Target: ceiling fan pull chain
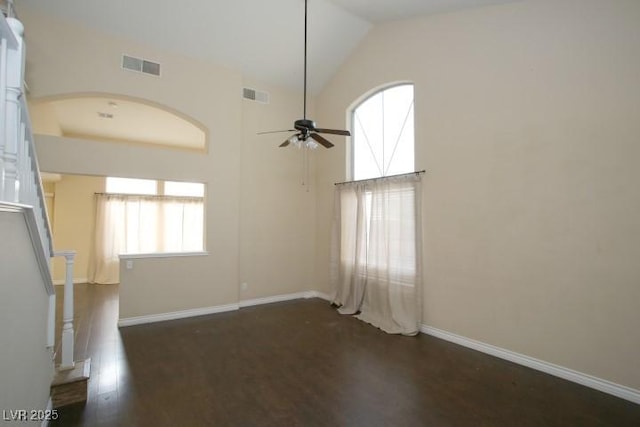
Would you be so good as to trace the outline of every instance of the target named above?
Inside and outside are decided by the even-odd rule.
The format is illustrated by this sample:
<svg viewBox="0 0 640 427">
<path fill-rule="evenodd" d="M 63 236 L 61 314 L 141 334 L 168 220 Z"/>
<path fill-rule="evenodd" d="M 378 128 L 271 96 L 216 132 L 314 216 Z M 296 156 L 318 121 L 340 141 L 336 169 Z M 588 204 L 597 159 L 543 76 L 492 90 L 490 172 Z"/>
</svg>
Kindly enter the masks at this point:
<svg viewBox="0 0 640 427">
<path fill-rule="evenodd" d="M 306 182 L 307 174 L 307 164 L 306 147 L 301 147 L 302 155 L 302 186 L 305 186 Z"/>
<path fill-rule="evenodd" d="M 305 148 L 306 156 L 305 154 L 306 162 L 306 168 L 305 166 L 306 172 L 306 192 L 310 192 L 310 179 L 309 160 L 309 152 L 312 148 L 306 147 Z"/>
</svg>

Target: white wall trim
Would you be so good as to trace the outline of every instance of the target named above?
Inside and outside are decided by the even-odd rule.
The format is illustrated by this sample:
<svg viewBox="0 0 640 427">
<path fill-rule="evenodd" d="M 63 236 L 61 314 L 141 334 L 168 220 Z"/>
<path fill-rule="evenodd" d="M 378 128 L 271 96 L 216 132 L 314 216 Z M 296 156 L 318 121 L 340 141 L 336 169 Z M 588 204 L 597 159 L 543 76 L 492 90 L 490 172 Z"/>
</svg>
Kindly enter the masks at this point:
<svg viewBox="0 0 640 427">
<path fill-rule="evenodd" d="M 181 311 L 140 316 L 119 319 L 118 323 L 118 327 L 124 327 L 179 319 L 233 311 L 240 309 L 240 308 L 293 300 L 299 299 L 320 298 L 324 299 L 328 301 L 329 299 L 328 295 L 315 291 L 307 291 L 303 292 L 245 300 L 241 300 L 238 304 L 231 304 L 218 306 L 206 307 Z"/>
<path fill-rule="evenodd" d="M 303 292 L 287 294 L 273 296 L 253 299 L 245 300 L 241 300 L 239 304 L 240 308 L 273 303 L 293 300 L 300 299 L 305 299 L 314 297 L 310 291 L 306 291 L 308 292 Z"/>
<path fill-rule="evenodd" d="M 570 369 L 498 347 L 425 325 L 421 325 L 421 332 L 459 345 L 469 348 L 503 359 L 576 383 L 595 389 L 638 404 L 640 404 L 640 391 L 629 387 L 618 384 Z"/>
<path fill-rule="evenodd" d="M 47 320 L 47 343 L 46 347 L 50 349 L 52 355 L 52 359 L 56 358 L 55 357 L 55 339 L 56 299 L 56 294 L 55 291 L 53 295 L 49 295 L 48 313 Z"/>
<path fill-rule="evenodd" d="M 73 284 L 84 284 L 89 283 L 89 282 L 88 278 L 74 278 L 73 280 Z M 65 280 L 63 279 L 61 280 L 54 280 L 53 283 L 56 286 L 60 286 L 65 284 Z"/>
<path fill-rule="evenodd" d="M 218 306 L 208 307 L 165 313 L 140 316 L 119 319 L 118 323 L 118 327 L 124 327 L 150 323 L 181 319 L 186 318 L 206 315 L 226 312 L 238 310 L 239 306 L 238 303 Z"/>
<path fill-rule="evenodd" d="M 330 295 L 319 291 L 310 291 L 309 294 L 311 295 L 306 298 L 318 298 L 331 302 L 333 299 Z"/>
</svg>

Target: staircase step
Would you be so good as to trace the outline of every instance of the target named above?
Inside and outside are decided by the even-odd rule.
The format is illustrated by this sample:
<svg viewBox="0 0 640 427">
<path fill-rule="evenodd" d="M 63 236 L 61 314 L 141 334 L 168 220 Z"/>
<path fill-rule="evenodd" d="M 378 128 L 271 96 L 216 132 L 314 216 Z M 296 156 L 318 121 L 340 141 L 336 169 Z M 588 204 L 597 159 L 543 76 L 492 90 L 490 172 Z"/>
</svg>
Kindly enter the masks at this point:
<svg viewBox="0 0 640 427">
<path fill-rule="evenodd" d="M 88 385 L 88 381 L 90 377 L 90 370 L 91 358 L 86 360 L 75 362 L 74 369 L 62 370 L 58 369 L 51 386 L 51 396 L 53 408 L 57 408 L 80 402 L 86 402 L 87 398 Z"/>
</svg>

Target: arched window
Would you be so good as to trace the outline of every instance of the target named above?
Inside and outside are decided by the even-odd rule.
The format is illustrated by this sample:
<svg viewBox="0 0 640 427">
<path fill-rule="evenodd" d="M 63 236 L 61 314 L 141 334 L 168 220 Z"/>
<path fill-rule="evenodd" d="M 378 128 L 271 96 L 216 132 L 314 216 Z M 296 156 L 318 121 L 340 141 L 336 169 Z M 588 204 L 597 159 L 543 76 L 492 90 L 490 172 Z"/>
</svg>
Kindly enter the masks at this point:
<svg viewBox="0 0 640 427">
<path fill-rule="evenodd" d="M 414 171 L 414 93 L 412 84 L 402 84 L 383 89 L 368 97 L 354 108 L 352 112 L 352 130 L 351 175 L 354 180 L 358 180 L 406 173 Z"/>
<path fill-rule="evenodd" d="M 421 291 L 421 175 L 414 172 L 414 107 L 413 84 L 402 84 L 383 89 L 366 98 L 352 110 L 351 176 L 355 182 L 343 182 L 336 186 L 336 214 L 334 225 L 337 230 L 332 252 L 332 265 L 335 273 L 332 277 L 332 283 L 336 291 L 333 303 L 340 306 L 340 313 L 357 314 L 359 318 L 389 333 L 417 334 L 421 321 L 420 295 Z"/>
</svg>

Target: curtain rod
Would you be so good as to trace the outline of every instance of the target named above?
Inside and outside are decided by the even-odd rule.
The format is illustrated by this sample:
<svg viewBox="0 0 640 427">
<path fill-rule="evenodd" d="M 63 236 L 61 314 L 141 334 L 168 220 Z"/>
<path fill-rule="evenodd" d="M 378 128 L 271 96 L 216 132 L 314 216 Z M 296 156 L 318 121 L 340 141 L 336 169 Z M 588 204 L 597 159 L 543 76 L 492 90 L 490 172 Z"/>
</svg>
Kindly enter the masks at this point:
<svg viewBox="0 0 640 427">
<path fill-rule="evenodd" d="M 407 176 L 414 174 L 418 175 L 426 172 L 426 170 L 419 170 L 421 171 L 416 171 L 402 174 L 392 175 L 380 177 L 366 179 L 351 181 L 349 181 L 334 183 L 334 185 L 341 185 L 355 183 L 359 182 L 363 182 L 379 180 L 389 178 Z"/>
</svg>

